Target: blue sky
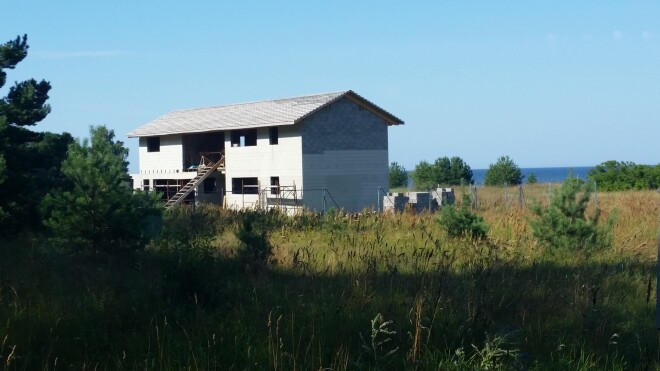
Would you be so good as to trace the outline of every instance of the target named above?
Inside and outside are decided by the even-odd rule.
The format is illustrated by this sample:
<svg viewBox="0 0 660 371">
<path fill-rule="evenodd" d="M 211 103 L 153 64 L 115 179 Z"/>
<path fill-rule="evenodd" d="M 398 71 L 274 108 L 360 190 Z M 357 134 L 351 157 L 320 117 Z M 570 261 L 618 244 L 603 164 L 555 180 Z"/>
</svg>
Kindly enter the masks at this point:
<svg viewBox="0 0 660 371">
<path fill-rule="evenodd" d="M 201 107 L 351 89 L 403 119 L 407 125 L 390 128 L 390 159 L 411 169 L 421 160 L 431 161 L 440 156 L 460 156 L 474 168 L 485 168 L 503 154 L 512 157 L 521 167 L 588 166 L 612 159 L 657 165 L 660 130 L 660 2 L 654 1 L 397 1 L 139 1 L 16 1 L 3 5 L 0 42 L 27 32 L 31 48 L 27 59 L 9 73 L 7 86 L 0 92 L 3 96 L 11 82 L 33 77 L 50 81 L 52 113 L 36 129 L 58 132 L 67 131 L 78 137 L 87 137 L 90 125 L 106 124 L 130 148 L 131 171 L 137 170 L 137 140 L 125 137 L 127 132 L 172 110 Z"/>
</svg>

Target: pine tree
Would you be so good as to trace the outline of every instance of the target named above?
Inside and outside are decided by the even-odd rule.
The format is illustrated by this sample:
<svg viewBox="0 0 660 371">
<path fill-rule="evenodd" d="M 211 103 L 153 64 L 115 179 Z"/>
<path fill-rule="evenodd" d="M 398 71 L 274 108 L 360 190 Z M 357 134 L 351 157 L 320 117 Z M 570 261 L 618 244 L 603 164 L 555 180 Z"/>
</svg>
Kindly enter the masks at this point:
<svg viewBox="0 0 660 371">
<path fill-rule="evenodd" d="M 400 165 L 396 162 L 392 162 L 390 165 L 389 174 L 389 187 L 392 188 L 406 187 L 408 184 L 408 174 L 404 167 Z"/>
<path fill-rule="evenodd" d="M 501 156 L 495 163 L 490 165 L 485 175 L 485 179 L 484 181 L 485 185 L 490 186 L 518 185 L 522 183 L 522 172 L 516 163 L 508 156 Z"/>
<path fill-rule="evenodd" d="M 4 98 L 0 98 L 0 235 L 8 238 L 28 228 L 41 226 L 41 216 L 39 212 L 39 206 L 43 197 L 54 186 L 60 185 L 62 179 L 59 175 L 59 167 L 66 154 L 67 145 L 73 140 L 68 133 L 58 134 L 34 132 L 28 129 L 45 118 L 51 110 L 47 102 L 50 85 L 47 81 L 30 80 L 15 83 Z M 7 80 L 6 70 L 13 69 L 26 57 L 28 52 L 27 35 L 0 45 L 0 89 L 4 86 Z"/>
<path fill-rule="evenodd" d="M 162 213 L 156 194 L 139 192 L 133 190 L 125 184 L 129 180 L 127 165 L 128 150 L 124 147 L 122 142 L 114 140 L 114 132 L 102 126 L 90 128 L 90 140 L 84 139 L 69 146 L 68 155 L 62 164 L 61 173 L 73 186 L 69 189 L 58 189 L 50 193 L 43 202 L 49 216 L 44 223 L 54 232 L 55 240 L 80 249 L 100 250 L 113 252 L 121 250 L 139 248 L 149 239 L 150 224 L 161 217 Z"/>
<path fill-rule="evenodd" d="M 560 189 L 553 191 L 548 207 L 544 207 L 539 204 L 533 205 L 532 210 L 536 218 L 530 221 L 533 234 L 542 246 L 552 249 L 583 250 L 595 250 L 611 246 L 611 229 L 614 222 L 614 216 L 604 225 L 599 225 L 600 209 L 595 208 L 591 214 L 587 216 L 587 208 L 594 188 L 592 183 L 587 183 L 575 178 L 569 178 L 562 185 Z"/>
</svg>

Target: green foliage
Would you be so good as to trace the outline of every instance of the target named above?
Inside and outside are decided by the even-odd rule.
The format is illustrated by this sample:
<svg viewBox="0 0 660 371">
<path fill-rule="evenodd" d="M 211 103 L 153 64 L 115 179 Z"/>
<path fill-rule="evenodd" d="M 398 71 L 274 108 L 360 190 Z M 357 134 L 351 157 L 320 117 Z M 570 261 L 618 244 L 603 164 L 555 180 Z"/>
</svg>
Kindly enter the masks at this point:
<svg viewBox="0 0 660 371">
<path fill-rule="evenodd" d="M 469 195 L 465 193 L 462 204 L 459 209 L 455 204 L 443 206 L 440 217 L 437 221 L 450 237 L 458 237 L 467 236 L 474 239 L 484 238 L 488 230 L 488 227 L 483 218 L 475 214 L 471 210 L 471 199 Z"/>
<path fill-rule="evenodd" d="M 90 128 L 91 141 L 84 139 L 81 143 L 75 142 L 69 146 L 68 155 L 61 168 L 63 176 L 72 184 L 71 188 L 53 190 L 45 199 L 44 206 L 48 216 L 44 223 L 52 230 L 56 239 L 77 248 L 110 251 L 142 247 L 153 235 L 149 233 L 154 218 L 158 219 L 162 212 L 157 195 L 132 190 L 126 184 L 128 177 L 126 160 L 128 152 L 121 141 L 114 141 L 114 132 L 101 126 Z"/>
<path fill-rule="evenodd" d="M 610 219 L 606 225 L 599 225 L 600 209 L 596 208 L 589 216 L 586 213 L 590 198 L 593 192 L 593 183 L 589 182 L 585 183 L 577 179 L 569 178 L 562 184 L 561 188 L 554 190 L 548 206 L 544 207 L 539 204 L 533 204 L 532 210 L 536 217 L 530 223 L 534 237 L 538 240 L 541 245 L 551 249 L 578 250 L 592 251 L 610 247 L 612 242 L 611 229 L 615 218 Z"/>
<path fill-rule="evenodd" d="M 268 238 L 270 230 L 279 227 L 283 222 L 283 215 L 275 209 L 266 212 L 257 210 L 244 210 L 240 215 L 235 235 L 241 243 L 239 254 L 245 261 L 256 263 L 263 263 L 267 261 L 272 254 L 272 248 Z"/>
<path fill-rule="evenodd" d="M 231 211 L 221 210 L 211 205 L 202 204 L 194 207 L 183 205 L 172 209 L 164 214 L 162 232 L 159 239 L 153 242 L 152 246 L 160 250 L 170 250 L 177 251 L 188 257 L 193 257 L 193 259 L 205 259 L 212 255 L 214 248 L 213 242 L 215 238 L 224 228 L 224 224 L 233 223 L 233 218 L 229 217 L 223 222 L 218 221 Z"/>
<path fill-rule="evenodd" d="M 531 184 L 535 184 L 539 182 L 538 181 L 536 174 L 535 176 L 535 173 L 530 173 L 528 177 L 527 178 L 527 183 L 531 185 Z"/>
<path fill-rule="evenodd" d="M 485 185 L 490 186 L 518 185 L 522 183 L 522 174 L 520 169 L 516 163 L 512 159 L 507 156 L 501 156 L 495 163 L 490 165 L 485 175 Z"/>
<path fill-rule="evenodd" d="M 466 184 L 473 184 L 473 174 L 471 168 L 459 157 L 454 157 L 450 158 L 446 157 L 441 157 L 435 160 L 433 164 L 423 161 L 417 164 L 412 175 L 416 189 L 423 190 L 434 188 L 438 185 L 448 186 Z"/>
<path fill-rule="evenodd" d="M 10 88 L 6 97 L 0 99 L 0 234 L 10 237 L 18 235 L 26 229 L 39 229 L 42 225 L 42 216 L 38 208 L 44 196 L 54 187 L 66 186 L 59 172 L 59 168 L 66 155 L 67 146 L 74 140 L 68 133 L 58 134 L 33 132 L 25 127 L 34 125 L 46 117 L 51 107 L 46 103 L 50 86 L 49 82 L 30 79 L 16 84 Z M 5 70 L 15 68 L 27 55 L 27 37 L 24 36 L 0 45 L 0 89 L 5 85 L 7 74 Z"/>
<path fill-rule="evenodd" d="M 595 181 L 600 191 L 642 190 L 647 189 L 657 189 L 660 185 L 660 165 L 653 166 L 647 165 L 641 165 L 630 162 L 607 161 L 596 166 L 590 170 L 588 175 L 589 179 Z"/>
<path fill-rule="evenodd" d="M 491 339 L 489 338 L 484 341 L 483 347 L 472 344 L 473 352 L 470 357 L 462 347 L 457 349 L 451 363 L 446 364 L 442 364 L 441 369 L 452 370 L 509 370 L 524 369 L 520 361 L 520 353 L 519 349 L 512 347 L 507 338 L 502 336 L 496 336 Z"/>
<path fill-rule="evenodd" d="M 635 241 L 616 249 L 595 252 L 591 259 L 576 259 L 574 251 L 560 250 L 555 254 L 545 254 L 524 242 L 517 245 L 493 227 L 488 241 L 446 240 L 432 214 L 369 214 L 346 216 L 347 224 L 343 232 L 315 228 L 291 229 L 287 224 L 270 234 L 279 264 L 262 270 L 247 269 L 244 260 L 221 254 L 202 259 L 186 259 L 186 253 L 151 249 L 120 254 L 77 254 L 48 248 L 42 241 L 25 240 L 0 243 L 0 341 L 1 368 L 22 370 L 67 368 L 86 369 L 92 363 L 97 369 L 194 370 L 234 369 L 433 370 L 657 370 L 658 338 L 654 323 L 654 270 L 657 264 L 651 248 L 638 248 Z M 186 222 L 185 217 L 214 225 L 227 222 L 228 232 L 235 232 L 239 215 L 210 208 L 204 210 L 188 208 L 177 215 L 178 223 L 195 228 L 193 220 Z M 233 251 L 240 243 L 224 233 L 221 248 Z M 507 220 L 514 214 L 504 211 L 496 217 Z M 266 224 L 277 227 L 278 216 Z M 641 226 L 654 228 L 655 219 Z"/>
<path fill-rule="evenodd" d="M 407 187 L 408 183 L 408 174 L 404 167 L 400 165 L 396 162 L 391 162 L 389 170 L 389 187 L 392 188 Z"/>
</svg>

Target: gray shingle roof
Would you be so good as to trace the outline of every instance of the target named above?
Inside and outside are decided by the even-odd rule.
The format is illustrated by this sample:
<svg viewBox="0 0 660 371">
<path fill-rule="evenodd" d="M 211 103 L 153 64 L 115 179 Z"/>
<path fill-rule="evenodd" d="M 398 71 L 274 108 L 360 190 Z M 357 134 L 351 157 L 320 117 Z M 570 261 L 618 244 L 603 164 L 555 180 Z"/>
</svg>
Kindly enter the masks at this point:
<svg viewBox="0 0 660 371">
<path fill-rule="evenodd" d="M 273 100 L 196 109 L 174 111 L 156 119 L 128 133 L 128 137 L 137 137 L 202 132 L 274 126 L 291 125 L 308 116 L 320 109 L 345 96 L 364 106 L 385 119 L 388 125 L 404 124 L 401 120 L 349 90 L 345 91 Z"/>
</svg>

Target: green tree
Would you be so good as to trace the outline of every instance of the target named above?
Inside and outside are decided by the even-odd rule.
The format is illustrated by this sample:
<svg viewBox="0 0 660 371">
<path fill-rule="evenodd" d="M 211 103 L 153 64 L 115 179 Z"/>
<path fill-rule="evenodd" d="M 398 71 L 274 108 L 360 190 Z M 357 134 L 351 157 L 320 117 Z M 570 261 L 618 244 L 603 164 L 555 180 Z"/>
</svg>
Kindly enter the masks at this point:
<svg viewBox="0 0 660 371">
<path fill-rule="evenodd" d="M 0 98 L 0 234 L 6 236 L 14 235 L 28 228 L 40 227 L 42 218 L 38 208 L 46 193 L 55 186 L 59 186 L 63 180 L 59 175 L 59 167 L 66 154 L 67 148 L 72 139 L 68 133 L 58 134 L 34 132 L 28 129 L 45 118 L 51 110 L 47 102 L 50 85 L 47 81 L 30 80 L 15 83 L 4 98 Z M 4 86 L 7 80 L 6 70 L 13 69 L 28 55 L 27 35 L 0 45 L 0 89 Z"/>
<path fill-rule="evenodd" d="M 532 210 L 537 219 L 529 220 L 533 235 L 541 245 L 553 249 L 586 250 L 594 250 L 609 247 L 611 243 L 611 228 L 614 222 L 614 218 L 610 218 L 607 225 L 599 226 L 600 209 L 596 208 L 589 216 L 586 212 L 594 186 L 592 182 L 585 182 L 575 178 L 568 178 L 562 185 L 560 189 L 554 190 L 548 206 L 544 207 L 539 204 L 533 204 Z"/>
<path fill-rule="evenodd" d="M 530 184 L 534 184 L 538 183 L 538 180 L 536 175 L 534 174 L 536 173 L 530 173 L 528 177 L 527 178 L 527 183 Z"/>
<path fill-rule="evenodd" d="M 426 161 L 422 161 L 416 165 L 415 169 L 412 176 L 416 189 L 427 189 L 436 187 L 438 184 L 443 185 L 448 185 L 473 184 L 473 174 L 471 168 L 459 157 L 455 157 L 450 158 L 446 157 L 437 158 L 432 165 Z"/>
<path fill-rule="evenodd" d="M 607 161 L 596 166 L 589 171 L 588 178 L 596 182 L 600 191 L 616 191 L 636 189 L 640 190 L 645 189 L 655 189 L 660 187 L 660 165 L 654 166 L 636 164 L 632 162 Z"/>
<path fill-rule="evenodd" d="M 518 185 L 522 183 L 522 174 L 520 169 L 516 163 L 508 156 L 501 156 L 495 163 L 490 165 L 485 175 L 485 185 L 490 186 Z"/>
<path fill-rule="evenodd" d="M 440 217 L 437 222 L 446 232 L 451 237 L 459 237 L 466 236 L 474 239 L 483 238 L 487 235 L 488 227 L 482 216 L 475 215 L 471 210 L 471 196 L 465 193 L 462 204 L 459 208 L 453 204 L 447 205 L 442 208 Z"/>
<path fill-rule="evenodd" d="M 389 187 L 392 188 L 407 187 L 408 183 L 408 174 L 404 167 L 400 165 L 396 162 L 391 162 L 389 170 Z"/>
<path fill-rule="evenodd" d="M 69 146 L 68 156 L 62 164 L 62 175 L 72 183 L 71 189 L 58 189 L 52 192 L 46 197 L 44 204 L 48 217 L 44 222 L 52 231 L 56 240 L 81 249 L 92 249 L 108 251 L 115 251 L 141 247 L 151 236 L 149 232 L 151 224 L 162 216 L 162 208 L 159 204 L 157 194 L 134 191 L 124 183 L 128 181 L 127 164 L 128 150 L 124 147 L 122 142 L 114 140 L 114 133 L 103 126 L 91 128 L 90 133 L 91 140 L 84 139 Z"/>
</svg>

